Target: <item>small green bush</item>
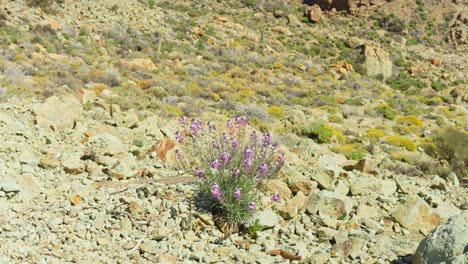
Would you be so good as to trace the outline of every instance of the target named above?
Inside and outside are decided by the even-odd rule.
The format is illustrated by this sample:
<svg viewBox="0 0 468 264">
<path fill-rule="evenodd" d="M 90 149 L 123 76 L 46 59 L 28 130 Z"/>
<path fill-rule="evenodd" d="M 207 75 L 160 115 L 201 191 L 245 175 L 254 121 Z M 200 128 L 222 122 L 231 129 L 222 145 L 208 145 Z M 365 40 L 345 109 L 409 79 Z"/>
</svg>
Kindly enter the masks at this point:
<svg viewBox="0 0 468 264">
<path fill-rule="evenodd" d="M 154 9 L 155 4 L 155 0 L 148 0 L 148 5 L 150 9 Z"/>
<path fill-rule="evenodd" d="M 333 129 L 330 127 L 320 123 L 314 123 L 309 126 L 301 129 L 297 133 L 301 135 L 315 140 L 319 143 L 330 143 L 333 135 Z"/>
<path fill-rule="evenodd" d="M 394 120 L 396 116 L 396 114 L 394 110 L 387 104 L 380 104 L 374 109 L 381 114 L 386 118 L 392 120 Z"/>
</svg>

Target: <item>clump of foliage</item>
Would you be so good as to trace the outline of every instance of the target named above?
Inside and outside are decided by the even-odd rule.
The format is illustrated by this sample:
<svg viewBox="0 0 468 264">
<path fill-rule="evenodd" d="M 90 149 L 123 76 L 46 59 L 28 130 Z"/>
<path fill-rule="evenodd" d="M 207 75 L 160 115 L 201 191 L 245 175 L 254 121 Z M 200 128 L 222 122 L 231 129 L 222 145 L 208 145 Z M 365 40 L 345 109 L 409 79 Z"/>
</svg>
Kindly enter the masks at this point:
<svg viewBox="0 0 468 264">
<path fill-rule="evenodd" d="M 229 226 L 235 228 L 249 220 L 252 214 L 256 209 L 256 189 L 259 183 L 267 179 L 275 177 L 285 162 L 284 154 L 278 152 L 279 145 L 272 142 L 272 135 L 267 131 L 261 137 L 254 131 L 247 136 L 247 119 L 244 115 L 228 121 L 225 129 L 217 129 L 213 122 L 204 123 L 200 120 L 193 120 L 189 123 L 185 117 L 180 118 L 181 130 L 176 133 L 176 138 L 182 148 L 175 152 L 177 162 L 180 168 L 200 178 L 199 193 L 201 199 L 211 210 L 216 217 Z"/>
<path fill-rule="evenodd" d="M 380 27 L 390 32 L 401 33 L 405 30 L 406 26 L 405 22 L 400 18 L 396 16 L 393 14 L 380 14 L 377 18 L 377 22 Z"/>
<path fill-rule="evenodd" d="M 387 136 L 386 139 L 387 142 L 392 145 L 400 147 L 403 147 L 410 151 L 415 151 L 417 147 L 415 143 L 411 140 L 405 137 L 401 136 Z"/>
<path fill-rule="evenodd" d="M 431 138 L 432 143 L 431 148 L 425 149 L 429 154 L 435 157 L 440 158 L 447 161 L 452 171 L 456 173 L 459 176 L 466 178 L 468 177 L 468 133 L 454 128 L 448 128 L 448 129 L 435 133 Z"/>
<path fill-rule="evenodd" d="M 394 120 L 396 116 L 396 114 L 392 107 L 387 104 L 383 104 L 383 103 L 379 105 L 374 109 L 379 113 L 381 114 L 386 118 L 392 120 Z"/>
<path fill-rule="evenodd" d="M 285 110 L 280 106 L 271 106 L 267 108 L 267 112 L 273 117 L 277 119 L 281 119 L 282 118 L 285 116 Z"/>
<path fill-rule="evenodd" d="M 354 160 L 360 160 L 365 157 L 366 154 L 368 153 L 361 144 L 356 143 L 354 144 L 346 144 L 342 146 L 332 148 L 331 150 L 338 153 L 343 154 L 346 158 Z"/>
<path fill-rule="evenodd" d="M 423 123 L 417 116 L 412 115 L 408 115 L 406 116 L 401 116 L 396 119 L 397 123 L 394 128 L 394 131 L 402 134 L 413 133 L 418 133 L 422 131 Z"/>
<path fill-rule="evenodd" d="M 397 77 L 390 79 L 389 79 L 385 82 L 391 87 L 396 90 L 407 91 L 410 87 L 423 88 L 426 86 L 423 82 L 413 79 L 410 74 L 406 72 L 401 72 Z"/>
<path fill-rule="evenodd" d="M 333 135 L 333 131 L 332 128 L 321 123 L 313 123 L 309 126 L 303 128 L 298 131 L 299 134 L 315 140 L 319 143 L 330 143 Z"/>
</svg>

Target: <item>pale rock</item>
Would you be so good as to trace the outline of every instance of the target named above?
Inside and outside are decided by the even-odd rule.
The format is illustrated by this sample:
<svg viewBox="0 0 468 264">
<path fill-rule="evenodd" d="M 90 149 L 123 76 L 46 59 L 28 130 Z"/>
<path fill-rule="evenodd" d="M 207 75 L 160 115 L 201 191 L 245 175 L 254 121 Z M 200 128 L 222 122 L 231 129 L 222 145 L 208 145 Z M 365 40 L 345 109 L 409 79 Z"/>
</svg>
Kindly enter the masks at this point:
<svg viewBox="0 0 468 264">
<path fill-rule="evenodd" d="M 457 176 L 454 172 L 452 172 L 448 174 L 447 178 L 446 178 L 448 182 L 452 184 L 454 186 L 458 187 L 460 184 L 459 180 Z"/>
<path fill-rule="evenodd" d="M 352 238 L 340 243 L 336 243 L 336 244 L 332 246 L 332 250 L 336 253 L 336 255 L 344 259 L 345 260 L 349 258 L 351 259 L 355 259 L 363 253 L 362 249 L 364 242 L 362 239 L 358 238 Z"/>
<path fill-rule="evenodd" d="M 311 21 L 316 23 L 319 22 L 322 16 L 322 12 L 321 8 L 317 5 L 312 5 L 314 6 L 309 6 L 305 11 L 305 13 L 307 17 Z"/>
<path fill-rule="evenodd" d="M 458 215 L 463 211 L 451 203 L 449 202 L 442 202 L 438 204 L 438 205 L 434 210 L 433 208 L 434 212 L 435 212 L 442 217 L 445 221 L 454 216 Z"/>
<path fill-rule="evenodd" d="M 378 209 L 374 206 L 363 205 L 359 205 L 357 211 L 357 217 L 360 218 L 376 218 L 380 216 Z"/>
<path fill-rule="evenodd" d="M 8 193 L 17 192 L 21 191 L 21 187 L 17 182 L 17 181 L 12 178 L 6 178 L 8 179 L 4 179 L 0 184 L 0 188 L 3 192 Z"/>
<path fill-rule="evenodd" d="M 351 182 L 350 187 L 351 193 L 354 195 L 359 195 L 378 194 L 387 196 L 391 196 L 397 191 L 397 186 L 394 180 L 390 179 L 384 180 L 377 178 L 369 176 L 359 175 L 359 178 Z"/>
<path fill-rule="evenodd" d="M 338 233 L 338 231 L 332 228 L 326 227 L 322 227 L 317 228 L 316 232 L 319 238 L 323 240 L 332 240 L 334 236 Z"/>
<path fill-rule="evenodd" d="M 332 178 L 328 174 L 321 170 L 312 170 L 310 174 L 310 178 L 318 183 L 319 186 L 325 189 L 329 190 L 331 186 Z"/>
<path fill-rule="evenodd" d="M 349 188 L 348 184 L 344 181 L 340 179 L 336 179 L 338 180 L 333 180 L 331 184 L 330 191 L 332 191 L 346 196 L 349 192 L 350 189 Z"/>
<path fill-rule="evenodd" d="M 296 193 L 300 191 L 307 195 L 313 190 L 317 189 L 317 182 L 315 182 L 311 180 L 306 176 L 299 172 L 291 166 L 290 165 L 286 165 L 283 169 L 287 176 L 287 182 L 289 187 L 293 193 Z"/>
<path fill-rule="evenodd" d="M 321 191 L 319 192 L 310 194 L 307 203 L 306 207 L 306 211 L 311 214 L 315 214 L 319 213 L 322 215 L 327 216 L 331 218 L 337 219 L 349 214 L 352 210 L 353 202 L 351 199 L 343 195 L 337 193 L 326 191 Z"/>
<path fill-rule="evenodd" d="M 416 196 L 411 198 L 407 202 L 396 209 L 390 215 L 399 223 L 404 227 L 412 231 L 420 231 L 426 233 L 443 223 L 443 219 L 428 206 L 425 201 L 420 198 Z"/>
<path fill-rule="evenodd" d="M 27 201 L 32 199 L 38 195 L 42 192 L 42 188 L 40 183 L 37 177 L 30 173 L 24 173 L 16 178 L 16 180 L 21 187 L 21 196 L 23 199 Z"/>
<path fill-rule="evenodd" d="M 392 76 L 393 64 L 389 57 L 389 53 L 379 47 L 372 45 L 365 45 L 364 52 L 364 61 L 363 66 L 367 74 L 367 75 L 376 77 L 377 76 L 381 76 L 386 79 Z"/>
<path fill-rule="evenodd" d="M 111 156 L 115 156 L 124 152 L 125 152 L 125 149 L 119 139 L 112 135 L 108 133 L 100 133 L 90 138 L 89 143 L 95 147 L 99 152 L 99 154 Z"/>
<path fill-rule="evenodd" d="M 5 113 L 0 112 L 0 134 L 5 134 L 3 135 L 10 134 L 24 134 L 26 130 L 26 128 L 23 123 L 16 119 L 12 117 L 11 117 Z"/>
<path fill-rule="evenodd" d="M 280 197 L 284 198 L 285 199 L 290 199 L 292 195 L 292 191 L 289 188 L 285 182 L 279 179 L 273 179 L 265 182 L 261 184 L 261 188 L 272 193 L 279 193 Z"/>
<path fill-rule="evenodd" d="M 35 108 L 36 119 L 36 123 L 40 126 L 44 128 L 50 128 L 55 131 L 62 131 L 68 128 L 73 128 L 76 120 L 80 118 L 82 114 L 82 107 L 79 101 L 74 96 L 68 95 L 60 98 L 55 96 L 50 97 L 43 103 L 39 105 Z"/>
<path fill-rule="evenodd" d="M 375 231 L 376 234 L 379 234 L 383 232 L 384 230 L 382 225 L 375 221 L 369 218 L 364 218 L 360 221 L 362 221 L 362 223 L 370 229 L 374 231 Z"/>
<path fill-rule="evenodd" d="M 261 211 L 257 211 L 254 215 L 252 219 L 252 223 L 254 223 L 257 219 L 259 224 L 259 225 L 265 228 L 272 228 L 277 225 L 279 224 L 279 218 L 277 214 L 270 208 Z"/>
<path fill-rule="evenodd" d="M 332 153 L 333 154 L 323 154 L 319 156 L 318 161 L 314 166 L 323 168 L 324 169 L 329 170 L 333 172 L 335 177 L 339 175 L 344 170 L 340 167 L 344 165 L 348 162 L 347 157 L 343 156 L 345 155 Z"/>
<path fill-rule="evenodd" d="M 86 167 L 84 162 L 81 159 L 81 153 L 73 152 L 75 153 L 65 153 L 62 158 L 62 164 L 64 171 L 70 174 L 79 174 L 84 172 Z"/>
<path fill-rule="evenodd" d="M 436 228 L 420 243 L 413 258 L 413 264 L 438 263 L 468 263 L 468 254 L 467 250 L 468 242 L 468 211 L 464 211 L 464 212 L 451 218 L 443 225 Z"/>
<path fill-rule="evenodd" d="M 291 219 L 295 217 L 305 206 L 307 202 L 307 196 L 303 193 L 300 191 L 290 200 L 286 201 L 286 203 L 279 208 L 279 212 L 281 216 L 285 219 Z"/>
</svg>

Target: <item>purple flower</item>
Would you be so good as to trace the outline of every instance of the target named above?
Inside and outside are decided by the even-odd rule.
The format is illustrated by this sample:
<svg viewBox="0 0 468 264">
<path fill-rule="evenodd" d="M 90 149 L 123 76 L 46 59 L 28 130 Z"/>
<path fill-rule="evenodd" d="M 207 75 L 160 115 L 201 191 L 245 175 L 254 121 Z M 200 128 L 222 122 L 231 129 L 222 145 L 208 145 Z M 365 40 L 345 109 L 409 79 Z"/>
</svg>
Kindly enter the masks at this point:
<svg viewBox="0 0 468 264">
<path fill-rule="evenodd" d="M 285 156 L 282 152 L 278 157 L 276 163 L 277 161 L 277 165 L 279 166 L 283 166 L 285 162 Z"/>
<path fill-rule="evenodd" d="M 245 160 L 244 158 L 243 165 L 244 170 L 247 170 L 251 168 L 253 164 L 253 160 L 248 158 L 246 158 Z"/>
<path fill-rule="evenodd" d="M 246 170 L 250 169 L 253 164 L 254 153 L 254 149 L 249 147 L 247 147 L 244 151 L 244 155 L 243 166 L 245 170 Z"/>
<path fill-rule="evenodd" d="M 187 117 L 183 116 L 179 119 L 179 123 L 181 126 L 185 126 L 187 123 L 188 122 Z"/>
<path fill-rule="evenodd" d="M 219 149 L 220 146 L 218 142 L 216 141 L 212 141 L 212 145 L 214 148 Z"/>
<path fill-rule="evenodd" d="M 275 193 L 274 195 L 273 193 L 271 200 L 272 198 L 272 201 L 279 203 L 281 199 L 281 198 L 279 194 L 280 193 Z"/>
<path fill-rule="evenodd" d="M 214 183 L 212 186 L 211 193 L 212 197 L 218 200 L 221 200 L 222 195 L 220 186 L 218 184 Z"/>
<path fill-rule="evenodd" d="M 272 149 L 275 151 L 279 149 L 280 147 L 281 146 L 277 143 L 276 143 L 272 145 Z"/>
<path fill-rule="evenodd" d="M 253 131 L 250 135 L 250 139 L 252 142 L 253 143 L 257 143 L 258 137 L 256 131 Z"/>
<path fill-rule="evenodd" d="M 248 210 L 250 211 L 250 213 L 256 212 L 255 211 L 257 207 L 255 203 L 253 202 L 249 202 L 248 206 Z"/>
<path fill-rule="evenodd" d="M 270 145 L 272 141 L 272 137 L 270 133 L 268 132 L 267 132 L 263 134 L 262 141 L 264 147 L 266 147 Z"/>
<path fill-rule="evenodd" d="M 214 122 L 210 122 L 212 121 L 208 122 L 208 124 L 209 132 L 213 133 L 217 130 L 216 129 Z"/>
<path fill-rule="evenodd" d="M 221 164 L 220 163 L 218 159 L 216 159 L 211 162 L 211 167 L 217 170 L 219 170 Z"/>
<path fill-rule="evenodd" d="M 235 123 L 240 127 L 245 127 L 247 125 L 248 121 L 246 116 L 239 116 L 235 118 Z"/>
<path fill-rule="evenodd" d="M 266 175 L 268 172 L 268 165 L 264 163 L 262 163 L 259 168 L 259 172 L 261 176 L 266 176 Z"/>
<path fill-rule="evenodd" d="M 195 170 L 195 172 L 196 176 L 200 178 L 204 178 L 205 174 L 204 176 L 204 171 L 199 167 L 198 166 Z"/>
<path fill-rule="evenodd" d="M 237 148 L 239 145 L 238 139 L 236 138 L 232 138 L 231 141 L 231 145 L 233 148 Z"/>
<path fill-rule="evenodd" d="M 226 133 L 223 133 L 221 140 L 223 143 L 227 142 L 228 141 L 228 137 Z"/>
<path fill-rule="evenodd" d="M 224 152 L 224 153 L 221 154 L 221 158 L 220 158 L 223 164 L 227 164 L 229 161 L 230 157 L 229 153 Z"/>
<path fill-rule="evenodd" d="M 240 170 L 238 169 L 234 169 L 232 172 L 232 176 L 234 177 L 238 177 L 240 173 Z"/>
<path fill-rule="evenodd" d="M 233 193 L 233 197 L 238 200 L 242 198 L 242 194 L 240 189 L 239 188 L 235 188 L 234 192 Z"/>
<path fill-rule="evenodd" d="M 180 143 L 182 143 L 184 140 L 184 135 L 179 131 L 178 130 L 175 134 L 176 140 Z"/>
<path fill-rule="evenodd" d="M 181 160 L 183 157 L 182 152 L 181 154 L 180 150 L 176 149 L 175 152 L 176 159 Z"/>
<path fill-rule="evenodd" d="M 232 131 L 234 128 L 233 120 L 229 119 L 231 120 L 228 120 L 226 127 L 227 125 L 227 129 L 228 128 Z"/>
<path fill-rule="evenodd" d="M 203 124 L 201 120 L 198 120 L 192 119 L 190 126 L 191 133 L 195 136 L 197 136 L 202 132 L 203 128 Z"/>
</svg>

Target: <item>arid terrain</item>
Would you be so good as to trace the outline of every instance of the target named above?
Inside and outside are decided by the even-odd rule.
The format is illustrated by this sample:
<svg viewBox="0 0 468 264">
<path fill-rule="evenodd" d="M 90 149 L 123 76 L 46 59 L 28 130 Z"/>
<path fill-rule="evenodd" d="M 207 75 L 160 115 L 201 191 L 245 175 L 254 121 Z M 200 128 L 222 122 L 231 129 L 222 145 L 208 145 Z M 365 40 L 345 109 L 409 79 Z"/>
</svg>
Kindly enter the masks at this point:
<svg viewBox="0 0 468 264">
<path fill-rule="evenodd" d="M 468 263 L 468 110 L 468 2 L 464 0 L 272 0 L 197 0 L 191 1 L 129 0 L 0 0 L 0 263 L 442 263 Z M 197 191 L 197 178 L 176 168 L 174 158 L 178 121 L 181 116 L 224 124 L 232 116 L 247 116 L 251 129 L 272 133 L 287 158 L 278 178 L 262 183 L 258 191 L 257 230 L 247 224 L 240 233 L 226 235 L 210 213 L 199 209 L 194 201 Z M 272 203 L 271 195 L 277 193 L 282 199 Z"/>
</svg>

